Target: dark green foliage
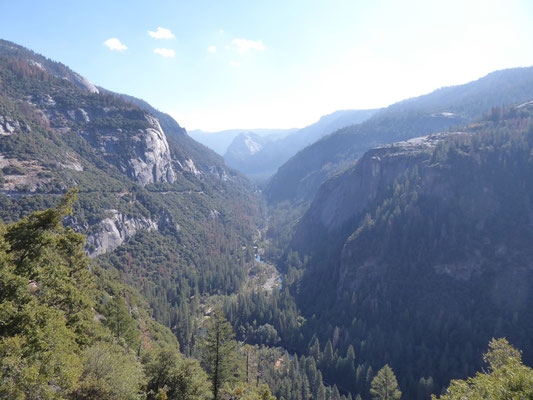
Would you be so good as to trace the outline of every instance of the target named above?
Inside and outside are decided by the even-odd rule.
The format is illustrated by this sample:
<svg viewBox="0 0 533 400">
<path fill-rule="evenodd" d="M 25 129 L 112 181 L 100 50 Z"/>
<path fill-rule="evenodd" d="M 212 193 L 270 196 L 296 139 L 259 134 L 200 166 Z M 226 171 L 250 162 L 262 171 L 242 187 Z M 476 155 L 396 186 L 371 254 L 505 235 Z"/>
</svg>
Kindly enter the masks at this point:
<svg viewBox="0 0 533 400">
<path fill-rule="evenodd" d="M 327 399 L 333 399 L 346 400 L 346 388 L 339 387 L 335 385 L 329 386 L 330 383 L 324 380 L 321 373 L 317 368 L 315 360 L 313 357 L 290 355 L 284 350 L 277 348 L 260 348 L 255 354 L 255 361 L 259 367 L 259 372 L 262 378 L 272 388 L 272 393 L 279 399 L 284 398 L 288 400 L 310 400 L 325 395 Z"/>
<path fill-rule="evenodd" d="M 221 388 L 228 382 L 234 380 L 237 373 L 238 360 L 237 349 L 237 343 L 234 339 L 234 334 L 231 326 L 225 318 L 223 311 L 217 308 L 209 318 L 205 328 L 205 333 L 198 344 L 199 351 L 201 355 L 202 365 L 207 371 L 211 385 L 214 400 L 221 399 Z"/>
<path fill-rule="evenodd" d="M 377 374 L 372 381 L 371 386 L 370 392 L 374 400 L 399 400 L 401 397 L 401 392 L 398 388 L 398 384 L 394 373 L 391 368 L 387 364 L 381 369 L 379 370 Z"/>
<path fill-rule="evenodd" d="M 69 192 L 56 208 L 32 214 L 19 222 L 0 228 L 0 398 L 95 399 L 136 400 L 152 394 L 154 388 L 171 399 L 207 399 L 208 387 L 207 375 L 201 370 L 198 362 L 179 355 L 177 341 L 162 327 L 150 320 L 138 293 L 134 299 L 137 319 L 132 317 L 132 310 L 118 293 L 131 291 L 107 272 L 95 267 L 83 253 L 84 237 L 63 226 L 61 222 L 70 211 L 75 198 L 75 192 Z M 144 354 L 145 372 L 138 357 L 139 352 Z M 166 381 L 155 381 L 163 369 Z M 102 310 L 104 315 L 96 314 L 95 308 Z M 98 299 L 108 299 L 102 304 L 98 304 Z M 111 299 L 104 289 L 114 294 Z M 141 325 L 144 338 L 141 346 Z M 143 390 L 148 380 L 148 392 Z M 95 268 L 99 275 L 91 273 Z"/>
<path fill-rule="evenodd" d="M 88 261 L 82 253 L 83 236 L 61 226 L 61 220 L 70 210 L 74 194 L 65 197 L 58 208 L 36 213 L 15 224 L 0 227 L 0 360 L 1 370 L 0 397 L 11 398 L 32 395 L 48 398 L 60 398 L 75 388 L 80 377 L 81 361 L 78 349 L 93 341 L 97 328 L 92 320 L 91 309 L 94 304 L 92 293 L 93 280 L 87 269 Z"/>
<path fill-rule="evenodd" d="M 25 173 L 25 171 L 22 167 L 18 166 L 10 166 L 12 165 L 1 168 L 4 175 L 24 175 Z"/>
<path fill-rule="evenodd" d="M 132 348 L 137 348 L 139 345 L 139 341 L 140 333 L 137 328 L 135 320 L 131 316 L 128 308 L 123 298 L 119 297 L 115 297 L 102 307 L 103 315 L 105 316 L 104 325 L 107 326 L 116 337 L 123 340 Z"/>
<path fill-rule="evenodd" d="M 333 353 L 345 354 L 350 344 L 355 351 L 355 378 L 349 386 L 351 393 L 367 393 L 374 371 L 387 361 L 396 371 L 402 392 L 409 398 L 427 399 L 430 393 L 438 392 L 451 378 L 468 376 L 481 366 L 481 350 L 491 336 L 505 335 L 523 348 L 526 362 L 532 361 L 533 337 L 528 310 L 532 308 L 532 276 L 522 268 L 532 257 L 530 244 L 533 234 L 527 215 L 531 214 L 533 197 L 531 151 L 533 132 L 530 111 L 525 108 L 511 108 L 488 115 L 487 119 L 468 128 L 466 133 L 446 136 L 435 148 L 418 153 L 412 167 L 399 174 L 392 184 L 379 186 L 376 197 L 357 215 L 333 232 L 312 231 L 309 241 L 295 241 L 298 252 L 309 257 L 301 277 L 289 287 L 307 321 L 301 330 L 308 342 L 316 332 L 321 344 L 331 340 Z M 329 345 L 326 359 L 318 363 L 324 377 L 335 377 L 335 384 L 344 380 L 336 368 L 352 369 L 334 356 L 335 368 L 331 369 Z"/>
<path fill-rule="evenodd" d="M 156 399 L 163 394 L 170 400 L 198 400 L 210 398 L 210 392 L 208 384 L 208 378 L 205 372 L 200 368 L 199 364 L 196 360 L 188 359 L 180 355 L 175 349 L 165 348 L 154 354 L 150 354 L 151 360 L 146 363 L 146 373 L 148 380 L 147 389 L 148 399 Z"/>
<path fill-rule="evenodd" d="M 78 186 L 80 200 L 66 223 L 87 235 L 98 234 L 100 221 L 117 213 L 124 219 L 152 221 L 158 227 L 157 231 L 141 231 L 113 253 L 102 256 L 97 261 L 100 266 L 120 274 L 120 278 L 145 295 L 157 320 L 173 330 L 182 344 L 182 350 L 189 354 L 193 346 L 200 312 L 198 306 L 202 296 L 233 293 L 239 290 L 246 277 L 246 254 L 240 248 L 250 245 L 256 220 L 259 214 L 256 197 L 244 179 L 224 166 L 222 159 L 189 138 L 181 127 L 169 116 L 134 98 L 124 98 L 103 90 L 98 95 L 79 88 L 74 73 L 67 68 L 14 44 L 2 41 L 0 45 L 0 114 L 19 124 L 16 134 L 0 137 L 0 151 L 5 158 L 17 160 L 5 168 L 4 183 L 16 173 L 34 174 L 39 178 L 36 187 L 17 187 L 10 197 L 0 195 L 0 218 L 5 222 L 13 222 L 37 210 L 54 206 L 58 197 L 71 187 Z M 148 112 L 157 115 L 168 138 L 176 179 L 173 183 L 156 182 L 143 187 L 125 174 L 128 158 L 137 158 L 136 149 L 129 139 L 148 127 Z M 182 169 L 190 160 L 202 171 L 200 175 Z M 110 138 L 104 149 L 102 137 Z M 97 250 L 93 246 L 87 249 L 91 252 Z"/>
<path fill-rule="evenodd" d="M 235 296 L 227 298 L 224 305 L 224 310 L 237 333 L 237 338 L 254 344 L 275 345 L 282 339 L 284 344 L 289 348 L 297 346 L 299 339 L 299 330 L 303 321 L 300 317 L 295 301 L 286 287 L 278 291 L 269 292 L 261 290 L 241 293 Z"/>
<path fill-rule="evenodd" d="M 445 394 L 438 398 L 442 400 L 476 400 L 480 399 L 493 400 L 516 399 L 529 399 L 533 398 L 533 370 L 522 364 L 520 352 L 511 346 L 506 339 L 492 339 L 489 345 L 489 350 L 484 356 L 484 360 L 489 366 L 489 372 L 478 373 L 473 377 L 469 378 L 465 381 L 459 380 L 453 380 L 447 389 Z M 438 399 L 435 395 L 431 397 L 434 400 Z"/>
</svg>

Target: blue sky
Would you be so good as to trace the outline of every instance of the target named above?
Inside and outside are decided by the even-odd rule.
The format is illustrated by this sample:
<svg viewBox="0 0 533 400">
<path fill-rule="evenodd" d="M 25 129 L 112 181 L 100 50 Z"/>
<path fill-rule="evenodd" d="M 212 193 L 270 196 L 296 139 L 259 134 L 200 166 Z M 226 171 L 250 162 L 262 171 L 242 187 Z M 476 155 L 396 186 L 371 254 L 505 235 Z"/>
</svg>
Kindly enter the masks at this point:
<svg viewBox="0 0 533 400">
<path fill-rule="evenodd" d="M 533 1 L 525 0 L 367 1 L 349 0 L 187 1 L 57 1 L 22 1 L 0 0 L 0 37 L 20 44 L 67 65 L 99 86 L 145 99 L 154 106 L 172 115 L 187 129 L 219 130 L 233 128 L 281 128 L 302 127 L 335 110 L 379 107 L 444 86 L 463 83 L 480 77 L 496 69 L 533 65 Z"/>
</svg>

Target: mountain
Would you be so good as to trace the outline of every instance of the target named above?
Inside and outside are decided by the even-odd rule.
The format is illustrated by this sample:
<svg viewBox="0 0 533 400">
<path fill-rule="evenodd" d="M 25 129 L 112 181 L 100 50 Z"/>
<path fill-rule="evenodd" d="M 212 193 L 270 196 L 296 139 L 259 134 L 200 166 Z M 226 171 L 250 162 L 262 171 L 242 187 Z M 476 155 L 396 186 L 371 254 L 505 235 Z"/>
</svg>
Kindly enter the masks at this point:
<svg viewBox="0 0 533 400">
<path fill-rule="evenodd" d="M 130 399 L 155 398 L 207 399 L 213 396 L 212 382 L 217 373 L 233 378 L 219 389 L 225 399 L 244 393 L 251 398 L 273 399 L 263 381 L 276 390 L 278 399 L 289 392 L 309 398 L 309 376 L 319 390 L 338 393 L 338 389 L 325 384 L 320 376 L 300 369 L 296 359 L 284 349 L 249 346 L 232 340 L 233 330 L 218 310 L 259 290 L 270 301 L 278 302 L 275 268 L 256 262 L 256 244 L 261 226 L 261 202 L 245 177 L 225 165 L 222 158 L 190 138 L 175 120 L 139 99 L 96 87 L 73 71 L 11 42 L 0 42 L 0 288 L 0 398 Z M 241 334 L 249 329 L 255 340 L 276 344 L 273 325 L 247 322 L 234 330 Z M 224 346 L 224 357 L 234 362 L 213 365 L 213 349 Z M 288 309 L 282 300 L 275 316 L 287 325 Z M 291 371 L 277 368 L 278 363 L 291 364 Z M 247 359 L 246 377 L 238 364 Z M 291 308 L 290 321 L 297 321 L 297 311 Z M 222 342 L 215 329 L 222 329 L 225 336 Z"/>
<path fill-rule="evenodd" d="M 200 130 L 190 130 L 188 133 L 193 139 L 213 150 L 220 155 L 224 155 L 233 140 L 243 132 L 252 132 L 257 135 L 263 137 L 283 137 L 298 130 L 296 129 L 253 129 L 249 130 L 245 129 L 232 129 L 228 130 L 218 131 L 212 132 L 208 132 Z"/>
<path fill-rule="evenodd" d="M 260 151 L 270 142 L 275 139 L 258 135 L 252 132 L 243 132 L 234 138 L 224 155 L 224 159 L 227 164 L 252 178 L 256 174 L 262 174 L 262 169 L 258 171 L 248 165 L 249 158 Z"/>
<path fill-rule="evenodd" d="M 308 332 L 302 343 L 312 339 L 312 333 L 336 354 L 344 355 L 349 345 L 353 346 L 362 375 L 351 383 L 351 390 L 361 393 L 365 386 L 364 372 L 388 364 L 399 374 L 402 391 L 407 398 L 426 398 L 428 388 L 437 393 L 451 378 L 471 376 L 481 365 L 481 354 L 486 343 L 493 337 L 505 337 L 522 348 L 525 363 L 533 362 L 533 317 L 529 311 L 533 306 L 533 253 L 530 244 L 533 239 L 533 159 L 533 101 L 504 109 L 496 107 L 483 119 L 461 129 L 417 138 L 376 148 L 365 153 L 356 164 L 322 184 L 309 209 L 295 227 L 285 267 L 289 276 L 297 277 L 290 286 L 307 321 L 303 332 Z M 341 375 L 337 361 L 333 358 L 321 368 L 325 380 L 331 382 Z"/>
<path fill-rule="evenodd" d="M 524 102 L 528 100 L 533 89 L 533 67 L 511 69 L 494 72 L 476 81 L 458 86 L 443 88 L 426 95 L 396 103 L 381 111 L 361 124 L 342 129 L 305 148 L 280 167 L 265 189 L 265 194 L 270 204 L 276 204 L 284 201 L 308 203 L 312 200 L 322 182 L 352 164 L 368 150 L 379 145 L 412 138 L 426 134 L 439 132 L 461 124 L 471 122 L 495 106 Z"/>
<path fill-rule="evenodd" d="M 80 89 L 92 93 L 99 93 L 98 89 L 87 79 L 71 70 L 63 64 L 51 60 L 41 55 L 28 50 L 14 43 L 1 39 L 0 40 L 0 55 L 16 60 L 22 61 L 26 61 L 30 66 L 47 73 L 53 76 L 70 82 Z"/>
<path fill-rule="evenodd" d="M 529 69 L 505 70 L 463 87 L 449 88 L 381 110 L 363 123 L 344 128 L 300 152 L 319 149 L 308 162 L 307 189 L 294 180 L 296 197 L 271 198 L 269 227 L 295 224 L 265 241 L 265 208 L 257 190 L 243 175 L 225 165 L 223 158 L 193 140 L 177 121 L 142 100 L 97 87 L 67 67 L 4 40 L 0 44 L 0 363 L 0 398 L 207 399 L 241 397 L 272 399 L 267 383 L 277 398 L 289 400 L 365 398 L 386 374 L 393 381 L 396 372 L 404 398 L 425 400 L 444 389 L 451 378 L 465 378 L 481 368 L 482 355 L 490 338 L 504 336 L 522 349 L 525 363 L 533 362 L 533 271 L 531 267 L 533 230 L 533 105 Z M 526 378 L 518 352 L 504 339 L 489 342 L 490 374 L 477 375 L 482 384 L 512 371 L 512 379 L 504 379 L 506 387 Z M 241 155 L 261 152 L 270 144 L 252 132 L 241 135 Z M 284 220 L 278 210 L 300 214 L 301 218 Z M 503 108 L 497 105 L 508 101 L 521 104 Z M 311 171 L 316 163 L 322 165 L 319 175 Z M 323 119 L 324 127 L 341 115 Z M 336 138 L 335 146 L 321 147 Z"/>
<path fill-rule="evenodd" d="M 300 150 L 324 136 L 341 128 L 362 122 L 375 114 L 378 110 L 341 110 L 322 117 L 315 123 L 283 137 L 275 136 L 261 137 L 257 135 L 253 136 L 249 133 L 240 134 L 236 137 L 228 148 L 224 157 L 227 164 L 243 173 L 253 180 L 261 183 L 274 174 L 281 165 Z"/>
<path fill-rule="evenodd" d="M 253 239 L 259 213 L 257 197 L 247 180 L 237 172 L 225 166 L 222 158 L 190 138 L 182 127 L 169 116 L 154 109 L 142 100 L 115 94 L 95 86 L 68 68 L 13 43 L 2 40 L 0 47 L 0 150 L 1 157 L 0 218 L 5 222 L 13 222 L 34 211 L 54 206 L 62 194 L 74 187 L 79 188 L 79 200 L 72 215 L 64 222 L 87 237 L 85 250 L 97 264 L 114 273 L 145 296 L 156 319 L 177 334 L 184 352 L 189 352 L 199 307 L 190 298 L 217 293 L 230 293 L 238 290 L 246 277 L 246 260 L 253 258 L 245 250 Z"/>
</svg>

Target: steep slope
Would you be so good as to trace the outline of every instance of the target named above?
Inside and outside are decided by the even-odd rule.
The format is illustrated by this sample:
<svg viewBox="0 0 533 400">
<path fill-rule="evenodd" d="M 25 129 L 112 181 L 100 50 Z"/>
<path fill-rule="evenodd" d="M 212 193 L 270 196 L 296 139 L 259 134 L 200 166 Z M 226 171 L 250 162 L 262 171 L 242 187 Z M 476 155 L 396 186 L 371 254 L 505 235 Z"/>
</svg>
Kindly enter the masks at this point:
<svg viewBox="0 0 533 400">
<path fill-rule="evenodd" d="M 366 151 L 375 146 L 437 132 L 474 120 L 494 106 L 523 102 L 528 100 L 533 89 L 533 67 L 512 69 L 494 72 L 476 81 L 463 85 L 440 89 L 429 94 L 397 103 L 381 111 L 362 124 L 346 128 L 328 136 L 304 149 L 279 168 L 277 174 L 273 176 L 265 191 L 266 196 L 270 203 L 275 204 L 285 201 L 296 202 L 310 202 L 317 191 L 320 184 L 333 175 L 354 162 Z"/>
<path fill-rule="evenodd" d="M 189 136 L 183 127 L 169 115 L 158 110 L 153 107 L 145 101 L 129 95 L 116 93 L 108 91 L 102 88 L 97 88 L 101 91 L 113 94 L 120 97 L 144 110 L 157 118 L 168 140 L 173 157 L 179 160 L 183 160 L 186 164 L 190 164 L 189 160 L 193 160 L 193 165 L 198 165 L 199 169 L 226 181 L 231 175 L 233 180 L 240 181 L 243 185 L 247 185 L 242 178 L 226 167 L 223 158 L 207 147 L 199 143 Z"/>
<path fill-rule="evenodd" d="M 291 276 L 298 276 L 294 268 L 301 268 L 302 278 L 293 283 L 292 288 L 308 320 L 305 332 L 317 334 L 322 344 L 329 339 L 339 354 L 344 354 L 348 345 L 353 345 L 363 374 L 371 366 L 374 371 L 386 363 L 390 364 L 398 375 L 402 389 L 407 398 L 427 398 L 427 387 L 436 392 L 451 378 L 468 376 L 481 367 L 482 348 L 491 338 L 504 336 L 523 349 L 526 363 L 533 361 L 533 320 L 530 311 L 533 306 L 533 254 L 530 244 L 533 237 L 533 187 L 531 180 L 533 165 L 530 154 L 533 148 L 533 109 L 529 103 L 503 110 L 496 107 L 489 117 L 460 131 L 428 136 L 369 150 L 354 166 L 323 184 L 309 210 L 297 225 L 291 245 L 305 265 L 288 261 L 286 266 Z M 335 362 L 324 366 L 323 372 L 325 379 L 335 379 Z M 359 378 L 353 381 L 353 390 L 363 392 L 366 382 Z"/>
<path fill-rule="evenodd" d="M 317 122 L 284 137 L 270 136 L 263 138 L 255 137 L 254 141 L 260 146 L 241 146 L 246 139 L 243 135 L 235 138 L 224 156 L 226 163 L 230 166 L 235 168 L 257 182 L 263 182 L 275 173 L 279 167 L 295 154 L 306 146 L 318 140 L 324 136 L 344 127 L 363 122 L 375 114 L 378 110 L 341 110 L 322 117 Z M 235 153 L 239 154 L 237 158 Z"/>
<path fill-rule="evenodd" d="M 30 66 L 34 67 L 53 76 L 70 82 L 82 90 L 92 93 L 99 93 L 98 89 L 87 79 L 71 70 L 66 66 L 60 63 L 51 60 L 45 57 L 6 40 L 0 39 L 0 55 L 11 59 L 28 62 Z"/>
<path fill-rule="evenodd" d="M 0 165 L 2 172 L 0 203 L 0 216 L 4 222 L 14 221 L 31 212 L 55 204 L 59 195 L 72 187 L 79 187 L 79 204 L 67 223 L 87 236 L 86 252 L 109 270 L 119 274 L 122 279 L 138 288 L 148 299 L 158 320 L 172 328 L 187 351 L 194 326 L 191 321 L 198 308 L 188 309 L 196 290 L 198 295 L 237 290 L 246 274 L 244 246 L 251 241 L 258 212 L 257 199 L 245 178 L 224 165 L 222 158 L 192 140 L 175 121 L 137 99 L 119 97 L 102 89 L 92 90 L 93 85 L 80 86 L 75 80 L 76 74 L 67 68 L 12 43 L 3 41 L 0 46 Z"/>
</svg>

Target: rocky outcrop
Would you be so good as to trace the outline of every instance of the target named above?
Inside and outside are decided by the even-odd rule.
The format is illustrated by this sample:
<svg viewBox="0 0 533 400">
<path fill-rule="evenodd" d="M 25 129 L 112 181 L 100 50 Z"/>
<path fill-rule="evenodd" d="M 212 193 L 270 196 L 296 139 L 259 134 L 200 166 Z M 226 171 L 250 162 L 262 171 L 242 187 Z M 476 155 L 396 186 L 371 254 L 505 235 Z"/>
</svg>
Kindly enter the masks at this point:
<svg viewBox="0 0 533 400">
<path fill-rule="evenodd" d="M 175 160 L 175 163 L 181 172 L 182 171 L 189 172 L 196 176 L 198 176 L 202 175 L 202 173 L 196 166 L 193 160 L 189 158 L 190 159 L 186 159 L 182 162 L 178 161 L 180 160 Z"/>
<path fill-rule="evenodd" d="M 209 169 L 210 174 L 214 176 L 218 179 L 222 181 L 227 181 L 231 179 L 227 172 L 226 168 L 225 168 L 221 166 L 212 165 Z"/>
<path fill-rule="evenodd" d="M 83 108 L 79 108 L 75 110 L 71 110 L 67 111 L 68 116 L 74 121 L 77 122 L 87 123 L 90 122 L 90 118 L 88 113 Z"/>
<path fill-rule="evenodd" d="M 136 155 L 127 161 L 128 166 L 127 173 L 138 182 L 143 185 L 156 182 L 164 182 L 171 183 L 175 181 L 176 177 L 172 167 L 172 160 L 167 140 L 163 131 L 157 119 L 147 114 L 146 117 L 151 126 L 138 135 L 131 137 L 132 144 Z"/>
<path fill-rule="evenodd" d="M 86 243 L 86 252 L 91 257 L 95 257 L 115 249 L 142 229 L 149 230 L 158 230 L 158 223 L 150 219 L 140 217 L 134 218 L 130 218 L 121 213 L 116 210 L 109 210 L 111 216 L 104 219 L 99 223 L 98 231 L 87 236 Z"/>
<path fill-rule="evenodd" d="M 306 218 L 318 221 L 322 228 L 330 232 L 340 228 L 347 221 L 364 211 L 375 198 L 380 190 L 384 189 L 411 167 L 420 164 L 430 156 L 432 150 L 438 141 L 453 134 L 439 134 L 426 136 L 377 148 L 369 151 L 360 159 L 356 165 L 342 174 L 324 183 L 312 205 Z"/>
<path fill-rule="evenodd" d="M 91 93 L 99 93 L 99 91 L 94 84 L 93 84 L 86 78 L 76 73 L 72 73 L 72 75 L 70 78 L 76 86 Z"/>
<path fill-rule="evenodd" d="M 11 135 L 16 133 L 20 133 L 21 129 L 21 123 L 18 121 L 7 116 L 0 115 L 0 135 Z"/>
<path fill-rule="evenodd" d="M 456 201 L 458 186 L 448 169 L 430 163 L 435 146 L 441 141 L 449 139 L 459 140 L 473 134 L 469 132 L 450 133 L 430 135 L 369 150 L 354 166 L 323 184 L 309 210 L 298 224 L 292 245 L 302 253 L 306 254 L 322 246 L 325 241 L 331 241 L 339 260 L 338 271 L 338 290 L 356 290 L 369 281 L 384 275 L 389 266 L 379 254 L 373 254 L 361 257 L 361 245 L 355 233 L 358 228 L 362 226 L 366 213 L 373 214 L 396 180 L 416 170 L 419 178 L 417 186 L 417 194 L 449 206 Z M 461 184 L 460 189 L 469 200 L 460 202 L 461 212 L 475 219 L 478 225 L 477 230 L 482 231 L 485 224 L 501 206 L 490 184 L 480 187 L 481 183 L 471 183 L 470 188 L 465 188 Z M 440 275 L 446 275 L 458 281 L 467 281 L 480 274 L 482 261 L 481 255 L 476 255 L 471 258 L 448 262 L 435 258 L 428 267 Z"/>
<path fill-rule="evenodd" d="M 82 108 L 64 113 L 70 118 L 82 122 L 87 122 L 103 116 L 113 115 L 114 118 L 131 118 L 136 121 L 145 119 L 148 127 L 136 129 L 90 129 L 90 124 L 88 125 L 89 129 L 82 131 L 82 135 L 96 148 L 103 154 L 106 160 L 115 166 L 130 178 L 144 186 L 155 182 L 172 183 L 177 179 L 172 166 L 172 159 L 167 139 L 157 119 L 149 114 L 139 110 L 128 111 L 119 111 L 112 109 L 102 109 L 87 111 Z M 117 115 L 122 112 L 123 116 Z"/>
</svg>

